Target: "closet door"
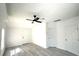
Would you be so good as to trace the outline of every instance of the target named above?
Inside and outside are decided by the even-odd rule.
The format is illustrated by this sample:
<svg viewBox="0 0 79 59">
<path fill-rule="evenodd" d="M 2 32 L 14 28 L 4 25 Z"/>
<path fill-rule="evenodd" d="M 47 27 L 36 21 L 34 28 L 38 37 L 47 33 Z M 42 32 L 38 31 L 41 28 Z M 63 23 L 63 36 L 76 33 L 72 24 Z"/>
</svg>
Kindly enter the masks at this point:
<svg viewBox="0 0 79 59">
<path fill-rule="evenodd" d="M 57 27 L 56 29 L 56 23 L 54 22 L 48 22 L 46 26 L 46 33 L 47 37 L 46 35 L 47 40 L 46 38 L 47 47 L 56 47 L 57 43 L 57 40 L 56 35 L 57 37 L 56 33 L 57 35 L 57 29 L 56 31 Z"/>
<path fill-rule="evenodd" d="M 64 25 L 64 32 L 65 34 L 64 38 L 65 36 L 64 42 L 64 46 L 65 50 L 69 51 L 76 54 L 79 54 L 79 27 L 78 23 L 79 23 L 77 19 L 76 21 L 74 20 L 71 21 L 66 23 L 65 27 Z M 65 24 L 65 23 L 64 22 L 64 24 Z"/>
<path fill-rule="evenodd" d="M 77 24 L 69 24 L 69 25 L 64 27 L 65 29 L 64 28 L 65 32 L 65 36 L 63 37 L 65 37 L 64 42 L 65 40 L 65 49 L 70 50 L 74 51 L 72 50 L 75 49 L 75 45 L 77 42 L 78 37 L 77 32 L 78 34 L 77 29 Z"/>
</svg>

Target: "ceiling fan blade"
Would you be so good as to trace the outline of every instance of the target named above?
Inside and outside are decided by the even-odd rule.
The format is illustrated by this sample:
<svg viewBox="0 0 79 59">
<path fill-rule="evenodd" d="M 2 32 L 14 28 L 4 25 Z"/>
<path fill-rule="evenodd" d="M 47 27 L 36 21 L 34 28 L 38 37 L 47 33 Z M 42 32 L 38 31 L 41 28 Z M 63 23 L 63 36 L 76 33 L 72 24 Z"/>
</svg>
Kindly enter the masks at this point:
<svg viewBox="0 0 79 59">
<path fill-rule="evenodd" d="M 42 23 L 41 21 L 37 21 L 35 22 Z"/>
<path fill-rule="evenodd" d="M 58 20 L 54 20 L 54 22 L 57 22 L 62 20 L 60 19 L 56 19 Z"/>
<path fill-rule="evenodd" d="M 40 19 L 38 17 L 33 20 L 34 21 L 36 21 Z"/>
<path fill-rule="evenodd" d="M 34 20 L 28 19 L 25 20 L 33 21 Z"/>
</svg>

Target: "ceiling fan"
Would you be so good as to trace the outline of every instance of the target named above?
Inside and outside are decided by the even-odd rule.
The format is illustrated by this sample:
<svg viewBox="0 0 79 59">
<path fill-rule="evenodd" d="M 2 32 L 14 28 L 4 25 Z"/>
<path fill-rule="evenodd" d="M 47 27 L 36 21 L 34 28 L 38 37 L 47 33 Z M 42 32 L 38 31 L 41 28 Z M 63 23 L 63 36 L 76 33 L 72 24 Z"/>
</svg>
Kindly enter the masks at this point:
<svg viewBox="0 0 79 59">
<path fill-rule="evenodd" d="M 26 20 L 32 21 L 32 25 L 34 22 L 41 23 L 43 22 L 38 20 L 41 18 L 37 17 L 37 15 L 33 15 L 34 20 L 33 18 L 33 20 L 29 19 L 26 19 Z"/>
</svg>

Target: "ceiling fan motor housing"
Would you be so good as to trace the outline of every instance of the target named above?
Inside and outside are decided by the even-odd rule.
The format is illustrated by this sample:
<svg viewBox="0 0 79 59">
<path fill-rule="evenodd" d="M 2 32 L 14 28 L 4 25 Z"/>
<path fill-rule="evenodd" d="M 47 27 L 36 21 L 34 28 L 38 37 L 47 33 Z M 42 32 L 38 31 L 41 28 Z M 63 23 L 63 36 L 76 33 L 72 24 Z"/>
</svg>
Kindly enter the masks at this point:
<svg viewBox="0 0 79 59">
<path fill-rule="evenodd" d="M 35 19 L 36 16 L 37 15 L 33 15 Z"/>
</svg>

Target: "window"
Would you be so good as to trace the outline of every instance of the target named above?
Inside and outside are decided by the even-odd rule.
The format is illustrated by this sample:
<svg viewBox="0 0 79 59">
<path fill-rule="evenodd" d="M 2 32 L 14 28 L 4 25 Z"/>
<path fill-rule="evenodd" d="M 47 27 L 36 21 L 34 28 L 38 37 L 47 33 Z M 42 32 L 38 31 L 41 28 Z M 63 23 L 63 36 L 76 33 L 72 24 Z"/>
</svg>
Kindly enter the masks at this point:
<svg viewBox="0 0 79 59">
<path fill-rule="evenodd" d="M 12 56 L 16 54 L 21 52 L 21 49 L 20 48 L 16 48 L 16 49 L 10 51 L 10 55 Z"/>
<path fill-rule="evenodd" d="M 5 49 L 4 48 L 4 44 L 5 44 L 4 40 L 5 32 L 4 28 L 2 28 L 1 33 L 1 50 Z"/>
</svg>

